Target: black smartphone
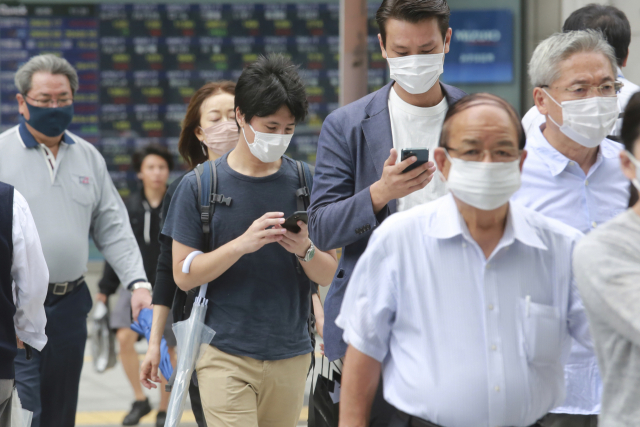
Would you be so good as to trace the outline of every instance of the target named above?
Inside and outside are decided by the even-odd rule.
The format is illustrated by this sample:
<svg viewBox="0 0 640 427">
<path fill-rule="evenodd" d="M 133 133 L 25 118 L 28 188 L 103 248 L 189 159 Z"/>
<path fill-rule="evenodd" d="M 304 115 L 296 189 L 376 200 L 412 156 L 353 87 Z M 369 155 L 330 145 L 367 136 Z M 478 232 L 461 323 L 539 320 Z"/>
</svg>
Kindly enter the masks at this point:
<svg viewBox="0 0 640 427">
<path fill-rule="evenodd" d="M 413 156 L 417 156 L 417 161 L 406 168 L 402 173 L 406 173 L 428 162 L 429 160 L 429 150 L 425 148 L 414 148 L 410 149 L 401 149 L 401 162 Z"/>
<path fill-rule="evenodd" d="M 300 228 L 297 224 L 298 221 L 301 221 L 308 225 L 308 215 L 306 211 L 297 211 L 285 220 L 285 221 L 282 225 L 282 227 L 294 233 L 300 233 Z"/>
</svg>

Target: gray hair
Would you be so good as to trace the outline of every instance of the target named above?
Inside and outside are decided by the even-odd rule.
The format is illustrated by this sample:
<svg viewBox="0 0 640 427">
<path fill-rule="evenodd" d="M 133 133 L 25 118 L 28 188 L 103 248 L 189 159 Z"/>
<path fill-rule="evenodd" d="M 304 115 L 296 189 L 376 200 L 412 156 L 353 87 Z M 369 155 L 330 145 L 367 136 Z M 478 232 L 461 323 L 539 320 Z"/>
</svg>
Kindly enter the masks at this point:
<svg viewBox="0 0 640 427">
<path fill-rule="evenodd" d="M 599 31 L 593 30 L 585 30 L 581 31 L 573 31 L 565 33 L 556 33 L 541 42 L 534 51 L 530 61 L 528 70 L 531 82 L 534 87 L 549 86 L 560 77 L 560 63 L 576 53 L 587 52 L 601 53 L 608 59 L 615 75 L 617 68 L 617 64 L 614 49 L 607 42 Z"/>
<path fill-rule="evenodd" d="M 55 75 L 64 75 L 68 78 L 73 94 L 75 94 L 79 86 L 79 79 L 76 71 L 66 59 L 50 54 L 44 54 L 32 57 L 29 61 L 20 67 L 16 73 L 14 79 L 15 84 L 18 90 L 21 94 L 25 95 L 31 90 L 33 73 L 41 72 L 46 72 Z"/>
</svg>

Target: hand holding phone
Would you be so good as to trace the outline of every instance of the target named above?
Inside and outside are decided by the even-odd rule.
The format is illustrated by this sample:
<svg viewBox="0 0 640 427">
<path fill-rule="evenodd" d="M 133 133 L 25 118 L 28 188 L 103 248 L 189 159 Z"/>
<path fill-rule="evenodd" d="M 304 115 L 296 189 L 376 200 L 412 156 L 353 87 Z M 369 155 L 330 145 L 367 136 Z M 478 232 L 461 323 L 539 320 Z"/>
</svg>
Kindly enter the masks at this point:
<svg viewBox="0 0 640 427">
<path fill-rule="evenodd" d="M 401 162 L 413 156 L 417 157 L 417 161 L 406 168 L 402 173 L 406 173 L 428 162 L 429 160 L 429 150 L 425 148 L 415 148 L 411 149 L 401 149 Z"/>
<path fill-rule="evenodd" d="M 282 227 L 296 234 L 300 232 L 300 228 L 297 224 L 298 221 L 301 221 L 308 225 L 308 215 L 306 211 L 297 211 L 285 220 L 285 221 L 282 225 Z"/>
</svg>

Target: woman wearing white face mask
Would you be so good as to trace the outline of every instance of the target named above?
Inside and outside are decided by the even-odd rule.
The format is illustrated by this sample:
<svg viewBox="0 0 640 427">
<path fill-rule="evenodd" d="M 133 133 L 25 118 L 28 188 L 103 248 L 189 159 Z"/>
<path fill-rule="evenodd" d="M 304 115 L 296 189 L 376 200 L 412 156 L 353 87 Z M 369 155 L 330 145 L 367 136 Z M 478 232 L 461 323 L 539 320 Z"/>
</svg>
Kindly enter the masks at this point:
<svg viewBox="0 0 640 427">
<path fill-rule="evenodd" d="M 203 346 L 196 370 L 206 421 L 209 426 L 239 426 L 294 427 L 297 423 L 303 402 L 306 375 L 310 364 L 311 342 L 307 327 L 313 281 L 324 286 L 329 285 L 338 265 L 335 250 L 324 252 L 317 250 L 309 238 L 307 224 L 297 221 L 298 233 L 282 227 L 285 219 L 297 211 L 297 191 L 300 187 L 297 163 L 284 155 L 297 124 L 306 117 L 308 107 L 304 85 L 293 64 L 281 55 L 260 58 L 244 70 L 237 83 L 235 93 L 236 121 L 242 130 L 235 148 L 215 161 L 217 177 L 217 193 L 228 199 L 230 203 L 217 203 L 211 222 L 211 242 L 203 248 L 203 232 L 198 204 L 198 187 L 195 173 L 187 174 L 176 190 L 162 233 L 173 240 L 173 272 L 177 284 L 184 292 L 209 282 L 207 296 L 209 304 L 205 321 L 216 333 L 210 344 Z M 188 274 L 182 271 L 182 265 L 188 255 L 196 251 L 205 251 L 193 258 Z M 308 187 L 312 187 L 312 178 L 307 165 L 302 164 Z"/>
<path fill-rule="evenodd" d="M 601 411 L 599 419 L 599 427 L 610 427 L 634 424 L 640 417 L 640 408 L 637 404 L 640 393 L 640 382 L 636 373 L 640 358 L 640 327 L 637 320 L 640 316 L 640 212 L 640 203 L 636 200 L 632 207 L 583 239 L 577 246 L 574 256 L 574 269 L 577 284 L 590 319 L 590 328 L 594 337 L 603 386 Z M 626 106 L 620 137 L 626 149 L 619 154 L 621 168 L 624 174 L 632 183 L 636 190 L 640 190 L 640 93 L 635 93 Z"/>
</svg>

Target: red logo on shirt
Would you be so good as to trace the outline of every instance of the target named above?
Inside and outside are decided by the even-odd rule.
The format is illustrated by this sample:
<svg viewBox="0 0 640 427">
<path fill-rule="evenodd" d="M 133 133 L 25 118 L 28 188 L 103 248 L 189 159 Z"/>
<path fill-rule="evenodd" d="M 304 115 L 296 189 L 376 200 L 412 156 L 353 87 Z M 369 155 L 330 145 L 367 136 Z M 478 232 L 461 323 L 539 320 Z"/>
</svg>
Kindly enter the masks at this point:
<svg viewBox="0 0 640 427">
<path fill-rule="evenodd" d="M 79 179 L 81 184 L 88 184 L 90 183 L 89 178 L 90 177 L 80 176 Z"/>
</svg>

